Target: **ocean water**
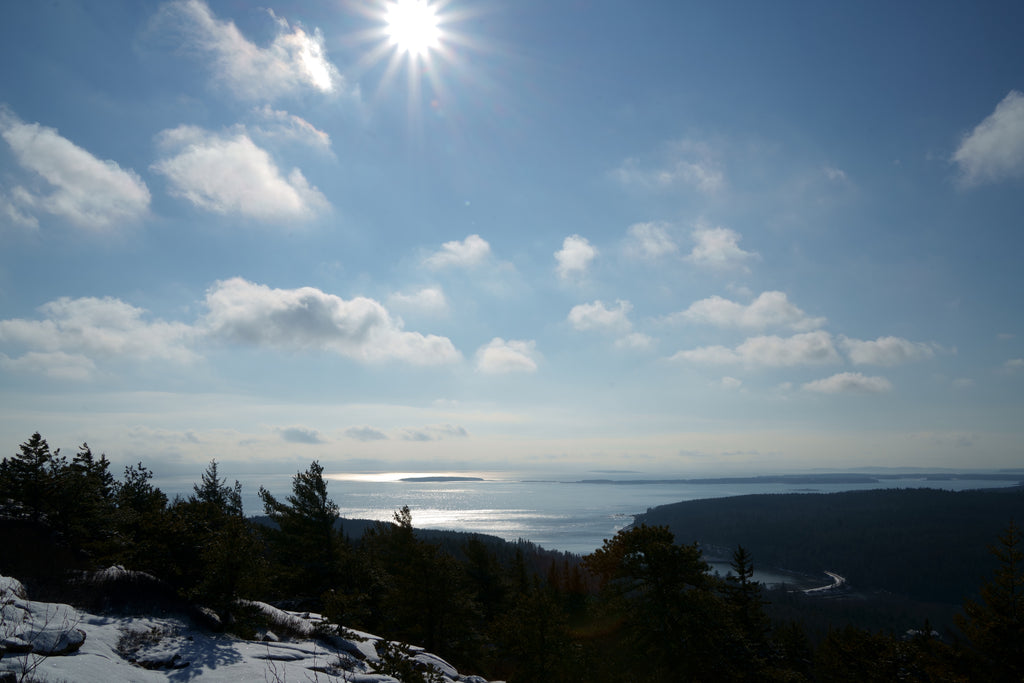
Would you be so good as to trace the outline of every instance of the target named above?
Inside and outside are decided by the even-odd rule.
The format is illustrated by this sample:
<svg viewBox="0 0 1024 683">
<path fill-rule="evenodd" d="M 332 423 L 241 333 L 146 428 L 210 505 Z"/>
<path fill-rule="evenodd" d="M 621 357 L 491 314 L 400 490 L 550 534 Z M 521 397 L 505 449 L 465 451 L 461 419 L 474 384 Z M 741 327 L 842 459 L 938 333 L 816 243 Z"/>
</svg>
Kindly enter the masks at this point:
<svg viewBox="0 0 1024 683">
<path fill-rule="evenodd" d="M 954 490 L 1009 486 L 1012 482 L 996 480 L 953 480 L 931 481 L 918 477 L 887 479 L 871 484 L 662 483 L 575 483 L 587 477 L 571 475 L 541 479 L 514 473 L 454 473 L 481 478 L 477 481 L 408 481 L 403 479 L 437 473 L 326 474 L 329 494 L 345 518 L 391 520 L 394 512 L 407 504 L 416 527 L 486 533 L 512 541 L 524 539 L 546 548 L 584 554 L 592 552 L 650 507 L 688 500 L 763 493 L 824 492 L 889 488 L 912 488 L 927 487 Z M 243 486 L 243 503 L 247 514 L 263 513 L 257 490 L 262 485 L 282 500 L 290 493 L 292 475 L 252 475 L 238 478 Z M 155 478 L 154 483 L 170 496 L 191 494 L 198 477 Z"/>
</svg>

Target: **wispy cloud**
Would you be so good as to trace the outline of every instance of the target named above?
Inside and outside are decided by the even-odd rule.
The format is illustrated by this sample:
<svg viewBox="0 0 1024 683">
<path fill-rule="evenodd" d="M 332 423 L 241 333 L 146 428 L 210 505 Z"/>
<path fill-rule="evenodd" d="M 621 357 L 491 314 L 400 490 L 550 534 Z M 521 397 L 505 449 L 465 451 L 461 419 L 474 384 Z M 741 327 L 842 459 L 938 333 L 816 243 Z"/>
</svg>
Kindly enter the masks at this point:
<svg viewBox="0 0 1024 683">
<path fill-rule="evenodd" d="M 10 371 L 42 375 L 58 380 L 81 381 L 89 380 L 95 375 L 97 368 L 95 362 L 85 355 L 68 353 L 63 351 L 41 352 L 29 351 L 13 359 L 0 352 L 0 367 Z"/>
<path fill-rule="evenodd" d="M 994 111 L 963 138 L 951 160 L 959 166 L 961 174 L 961 184 L 971 186 L 1014 178 L 1024 177 L 1024 94 L 1012 89 L 996 107 Z"/>
<path fill-rule="evenodd" d="M 725 176 L 710 145 L 703 142 L 691 140 L 681 140 L 666 144 L 660 163 L 646 163 L 636 158 L 628 158 L 616 169 L 612 172 L 612 176 L 624 185 L 650 190 L 665 190 L 680 187 L 691 187 L 705 194 L 711 194 L 720 190 L 725 184 Z"/>
<path fill-rule="evenodd" d="M 666 225 L 661 223 L 646 222 L 631 225 L 627 230 L 627 239 L 625 245 L 625 250 L 627 255 L 635 258 L 651 260 L 678 253 L 678 246 L 669 234 Z"/>
<path fill-rule="evenodd" d="M 1012 89 L 995 107 L 995 110 L 962 139 L 951 160 L 961 169 L 961 182 L 967 186 L 1024 176 L 1024 94 Z"/>
<path fill-rule="evenodd" d="M 700 227 L 691 232 L 694 243 L 693 249 L 685 259 L 699 266 L 720 270 L 748 270 L 747 263 L 761 257 L 755 252 L 748 252 L 739 247 L 740 234 L 730 229 L 722 227 Z"/>
<path fill-rule="evenodd" d="M 671 321 L 680 320 L 693 323 L 708 324 L 726 328 L 763 329 L 778 327 L 788 328 L 794 331 L 807 331 L 819 328 L 826 323 L 825 317 L 812 317 L 790 302 L 786 294 L 779 291 L 767 291 L 762 293 L 749 304 L 744 305 L 716 295 L 693 303 L 685 310 L 667 317 Z"/>
<path fill-rule="evenodd" d="M 417 428 L 406 428 L 400 431 L 399 435 L 402 440 L 411 441 L 435 441 L 453 438 L 463 438 L 469 435 L 468 431 L 463 427 L 456 425 L 446 424 L 444 425 L 436 425 Z"/>
<path fill-rule="evenodd" d="M 491 257 L 491 249 L 488 242 L 476 234 L 471 234 L 461 241 L 456 240 L 443 243 L 440 250 L 429 255 L 424 260 L 424 265 L 433 269 L 441 269 L 450 267 L 469 268 L 481 265 Z"/>
<path fill-rule="evenodd" d="M 251 127 L 252 135 L 272 140 L 278 140 L 296 143 L 325 153 L 333 156 L 330 136 L 301 117 L 282 110 L 275 110 L 267 104 L 252 110 L 252 118 L 256 121 Z"/>
<path fill-rule="evenodd" d="M 40 226 L 38 218 L 30 212 L 30 208 L 36 203 L 34 198 L 21 186 L 13 188 L 9 197 L 0 186 L 0 217 L 6 218 L 8 222 L 21 228 L 36 229 Z"/>
<path fill-rule="evenodd" d="M 201 323 L 211 337 L 225 342 L 280 349 L 326 350 L 363 362 L 402 361 L 418 365 L 434 365 L 456 362 L 462 357 L 448 338 L 408 331 L 377 301 L 362 297 L 346 300 L 312 287 L 293 289 L 275 289 L 239 278 L 217 282 L 207 293 L 205 302 L 208 310 Z"/>
<path fill-rule="evenodd" d="M 815 331 L 795 335 L 786 338 L 772 335 L 749 338 L 734 348 L 730 348 L 718 345 L 680 351 L 672 356 L 670 360 L 680 360 L 705 365 L 740 364 L 750 366 L 783 367 L 837 363 L 841 360 L 830 335 L 824 331 Z"/>
<path fill-rule="evenodd" d="M 481 347 L 476 353 L 476 366 L 478 371 L 487 374 L 504 374 L 522 372 L 532 373 L 538 370 L 536 344 L 533 340 L 505 340 L 496 336 L 487 344 Z"/>
<path fill-rule="evenodd" d="M 101 160 L 59 134 L 57 130 L 34 123 L 24 123 L 4 106 L 0 106 L 0 134 L 10 147 L 21 167 L 32 174 L 26 181 L 31 188 L 20 185 L 5 193 L 0 192 L 0 210 L 18 224 L 25 227 L 38 227 L 38 212 L 60 217 L 77 227 L 98 232 L 107 231 L 138 221 L 148 213 L 151 196 L 147 186 L 134 171 L 123 169 L 115 162 Z"/>
<path fill-rule="evenodd" d="M 860 373 L 851 372 L 837 373 L 830 377 L 805 383 L 802 388 L 807 391 L 832 394 L 845 393 L 877 394 L 889 392 L 892 388 L 891 383 L 883 377 L 871 376 L 866 376 Z"/>
<path fill-rule="evenodd" d="M 329 204 L 321 192 L 309 184 L 299 169 L 294 168 L 285 177 L 267 152 L 256 145 L 244 130 L 220 134 L 192 126 L 182 126 L 159 133 L 158 144 L 165 156 L 151 166 L 170 181 L 170 192 L 204 210 L 222 214 L 236 214 L 262 221 L 279 221 L 308 219 L 327 209 Z"/>
<path fill-rule="evenodd" d="M 1024 358 L 1016 358 L 1007 360 L 1001 368 L 1008 373 L 1015 373 L 1024 372 Z"/>
<path fill-rule="evenodd" d="M 316 28 L 311 34 L 299 25 L 293 26 L 285 19 L 269 11 L 269 17 L 276 24 L 277 32 L 269 47 L 261 47 L 247 39 L 233 22 L 218 19 L 206 3 L 199 0 L 181 0 L 164 4 L 154 20 L 153 27 L 157 32 L 171 32 L 179 36 L 182 47 L 210 59 L 214 82 L 230 90 L 238 97 L 250 100 L 271 100 L 306 89 L 329 93 L 344 90 L 345 84 L 338 70 L 327 58 L 322 34 Z"/>
</svg>

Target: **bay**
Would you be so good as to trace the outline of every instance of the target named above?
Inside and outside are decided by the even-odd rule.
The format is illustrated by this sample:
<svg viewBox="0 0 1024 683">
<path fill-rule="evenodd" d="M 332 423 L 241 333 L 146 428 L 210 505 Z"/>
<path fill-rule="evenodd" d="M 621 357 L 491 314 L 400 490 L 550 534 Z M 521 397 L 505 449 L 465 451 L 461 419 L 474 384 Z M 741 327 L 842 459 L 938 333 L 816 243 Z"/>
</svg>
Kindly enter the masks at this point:
<svg viewBox="0 0 1024 683">
<path fill-rule="evenodd" d="M 516 472 L 394 473 L 327 474 L 329 495 L 338 504 L 341 517 L 387 521 L 403 506 L 409 506 L 415 527 L 491 534 L 510 541 L 525 539 L 545 548 L 588 555 L 633 521 L 633 516 L 655 506 L 688 500 L 752 494 L 826 492 L 891 488 L 938 488 L 956 490 L 1009 486 L 1013 482 L 1002 479 L 941 479 L 915 475 L 854 483 L 786 483 L 740 480 L 701 483 L 651 480 L 579 483 L 583 477 L 566 474 L 542 479 Z M 258 490 L 262 485 L 281 500 L 290 494 L 292 475 L 273 474 L 237 476 L 243 487 L 243 504 L 247 515 L 262 513 Z M 166 477 L 153 480 L 169 497 L 190 495 L 197 478 Z M 465 477 L 461 480 L 434 480 L 443 477 Z"/>
</svg>

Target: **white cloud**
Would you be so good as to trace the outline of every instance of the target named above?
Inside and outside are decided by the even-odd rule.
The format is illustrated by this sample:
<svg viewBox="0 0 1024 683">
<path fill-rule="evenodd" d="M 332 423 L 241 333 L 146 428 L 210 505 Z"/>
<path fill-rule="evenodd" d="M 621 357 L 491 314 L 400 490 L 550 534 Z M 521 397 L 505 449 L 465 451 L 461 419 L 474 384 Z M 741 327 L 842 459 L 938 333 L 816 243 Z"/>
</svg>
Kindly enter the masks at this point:
<svg viewBox="0 0 1024 683">
<path fill-rule="evenodd" d="M 489 243 L 477 234 L 471 234 L 461 241 L 455 240 L 444 243 L 440 250 L 424 258 L 424 264 L 429 267 L 435 269 L 450 267 L 460 267 L 467 268 L 480 265 L 491 257 L 491 249 Z"/>
<path fill-rule="evenodd" d="M 215 17 L 207 4 L 199 0 L 181 0 L 165 4 L 157 15 L 154 25 L 157 30 L 169 29 L 182 34 L 181 42 L 183 46 L 211 59 L 215 82 L 231 90 L 238 97 L 253 100 L 268 100 L 309 88 L 326 93 L 342 90 L 345 84 L 337 69 L 326 57 L 323 37 L 318 29 L 309 34 L 299 25 L 294 26 L 270 12 L 270 17 L 277 25 L 277 32 L 272 43 L 266 47 L 260 47 L 248 40 L 231 21 L 222 21 Z"/>
<path fill-rule="evenodd" d="M 363 297 L 346 300 L 311 287 L 292 289 L 274 289 L 238 278 L 217 282 L 206 294 L 208 312 L 201 322 L 210 336 L 228 342 L 282 349 L 303 349 L 328 350 L 364 363 L 397 360 L 419 365 L 432 365 L 456 362 L 462 357 L 447 337 L 403 331 L 401 321 L 394 319 L 379 302 Z"/>
<path fill-rule="evenodd" d="M 631 225 L 627 230 L 626 253 L 635 258 L 648 259 L 655 259 L 678 252 L 678 246 L 668 233 L 665 226 L 659 223 L 646 222 Z"/>
<path fill-rule="evenodd" d="M 1024 359 L 1020 358 L 1015 358 L 1006 361 L 1003 365 L 1003 370 L 1008 373 L 1014 373 L 1024 371 Z"/>
<path fill-rule="evenodd" d="M 22 226 L 35 227 L 39 224 L 36 212 L 41 211 L 63 218 L 78 227 L 96 231 L 110 230 L 139 220 L 147 214 L 151 198 L 147 186 L 133 170 L 123 169 L 115 162 L 101 160 L 60 135 L 57 130 L 36 123 L 28 124 L 21 121 L 7 109 L 0 105 L 0 134 L 10 147 L 21 167 L 34 174 L 32 180 L 42 187 L 38 192 L 18 186 L 11 191 L 10 197 L 0 196 L 0 210 Z"/>
<path fill-rule="evenodd" d="M 591 303 L 577 305 L 573 307 L 568 315 L 568 319 L 575 329 L 581 331 L 598 331 L 624 334 L 632 331 L 632 324 L 627 317 L 633 307 L 628 301 L 618 300 L 616 308 L 608 308 L 602 301 L 598 300 Z"/>
<path fill-rule="evenodd" d="M 501 374 L 517 372 L 535 372 L 537 368 L 537 355 L 535 342 L 531 340 L 505 340 L 496 336 L 487 344 L 481 347 L 476 353 L 476 366 L 478 371 L 487 374 Z"/>
<path fill-rule="evenodd" d="M 408 294 L 398 292 L 391 294 L 388 298 L 389 304 L 394 308 L 416 313 L 435 314 L 445 314 L 448 310 L 448 303 L 442 288 L 438 286 L 430 286 Z"/>
<path fill-rule="evenodd" d="M 841 360 L 829 334 L 823 330 L 793 335 L 787 338 L 775 336 L 761 336 L 749 338 L 733 349 L 723 346 L 710 346 L 676 352 L 670 360 L 683 360 L 699 364 L 717 365 L 724 364 L 741 364 L 751 366 L 786 367 L 835 363 Z"/>
<path fill-rule="evenodd" d="M 865 365 L 891 366 L 907 362 L 929 359 L 935 355 L 935 346 L 898 337 L 888 336 L 872 340 L 860 340 L 842 337 L 839 343 L 854 364 Z"/>
<path fill-rule="evenodd" d="M 741 236 L 733 230 L 722 227 L 707 228 L 702 227 L 694 230 L 692 236 L 695 244 L 690 254 L 686 257 L 688 261 L 701 266 L 722 270 L 739 269 L 746 270 L 746 262 L 759 258 L 758 253 L 745 251 L 738 246 Z"/>
<path fill-rule="evenodd" d="M 0 320 L 0 344 L 28 349 L 23 355 L 15 358 L 6 357 L 4 365 L 11 369 L 36 372 L 69 379 L 87 379 L 95 371 L 95 359 L 166 360 L 183 363 L 194 360 L 196 356 L 189 347 L 196 334 L 190 326 L 182 323 L 146 320 L 146 311 L 114 298 L 86 298 L 72 299 L 64 297 L 45 304 L 38 309 L 45 317 L 41 320 L 16 319 Z"/>
<path fill-rule="evenodd" d="M 153 164 L 152 169 L 168 177 L 171 193 L 187 200 L 201 209 L 222 214 L 235 213 L 263 221 L 283 221 L 309 218 L 329 207 L 327 200 L 315 187 L 310 186 L 299 169 L 295 168 L 285 177 L 265 150 L 257 146 L 245 132 L 216 134 L 190 125 L 162 131 L 158 137 L 159 146 L 166 156 Z"/>
<path fill-rule="evenodd" d="M 597 255 L 597 249 L 591 245 L 587 239 L 576 234 L 565 238 L 561 249 L 554 254 L 558 264 L 556 269 L 560 278 L 567 279 L 575 275 L 581 276 L 585 274 L 589 265 Z"/>
<path fill-rule="evenodd" d="M 866 376 L 860 373 L 846 372 L 836 374 L 830 377 L 806 383 L 801 387 L 805 390 L 814 392 L 834 394 L 839 393 L 884 393 L 890 391 L 892 387 L 891 383 L 883 377 L 871 376 Z"/>
<path fill-rule="evenodd" d="M 28 352 L 16 358 L 10 358 L 4 354 L 0 353 L 0 367 L 11 371 L 45 375 L 54 379 L 77 381 L 84 381 L 90 379 L 96 371 L 96 365 L 91 359 L 81 354 L 70 354 L 63 351 L 53 351 L 51 352 Z"/>
<path fill-rule="evenodd" d="M 787 327 L 795 331 L 807 331 L 819 328 L 825 324 L 826 319 L 822 317 L 810 317 L 803 311 L 789 301 L 785 293 L 777 291 L 766 291 L 761 294 L 747 306 L 716 295 L 693 303 L 685 311 L 672 315 L 670 319 L 681 319 L 689 322 L 716 325 L 716 326 L 752 329 L 765 329 L 771 327 Z"/>
<path fill-rule="evenodd" d="M 329 135 L 302 118 L 286 111 L 276 110 L 267 105 L 254 109 L 253 113 L 258 123 L 252 127 L 252 132 L 256 135 L 272 139 L 278 139 L 297 143 L 331 154 L 331 140 Z"/>
<path fill-rule="evenodd" d="M 724 174 L 720 168 L 710 146 L 705 143 L 688 140 L 672 142 L 666 146 L 664 162 L 656 167 L 643 167 L 640 161 L 634 158 L 628 158 L 611 175 L 624 185 L 634 186 L 650 190 L 663 190 L 681 186 L 692 187 L 705 194 L 712 194 L 721 189 L 725 183 Z"/>
<path fill-rule="evenodd" d="M 970 186 L 1007 179 L 1024 177 L 1024 94 L 1012 89 L 996 107 L 994 111 L 964 137 L 952 158 L 961 170 L 961 183 Z"/>
</svg>

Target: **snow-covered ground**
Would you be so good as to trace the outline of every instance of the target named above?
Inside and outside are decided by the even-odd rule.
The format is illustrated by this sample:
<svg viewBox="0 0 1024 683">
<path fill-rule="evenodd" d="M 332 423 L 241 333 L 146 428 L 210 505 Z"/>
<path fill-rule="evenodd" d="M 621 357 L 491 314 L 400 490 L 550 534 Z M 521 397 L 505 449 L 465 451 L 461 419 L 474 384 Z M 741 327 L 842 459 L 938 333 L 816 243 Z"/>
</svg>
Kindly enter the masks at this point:
<svg viewBox="0 0 1024 683">
<path fill-rule="evenodd" d="M 16 680 L 101 682 L 215 681 L 344 681 L 354 683 L 390 683 L 399 680 L 382 672 L 388 670 L 386 648 L 394 655 L 399 646 L 373 635 L 347 630 L 343 636 L 323 635 L 325 623 L 319 614 L 286 612 L 263 603 L 249 602 L 250 606 L 265 613 L 272 627 L 261 634 L 262 640 L 245 640 L 226 633 L 215 633 L 198 626 L 186 617 L 131 617 L 86 613 L 68 605 L 32 601 L 19 581 L 0 576 L 0 672 L 15 672 Z M 488 683 L 478 676 L 463 676 L 442 659 L 415 647 L 405 652 L 426 671 L 428 666 L 440 677 L 423 680 L 466 683 Z"/>
</svg>

